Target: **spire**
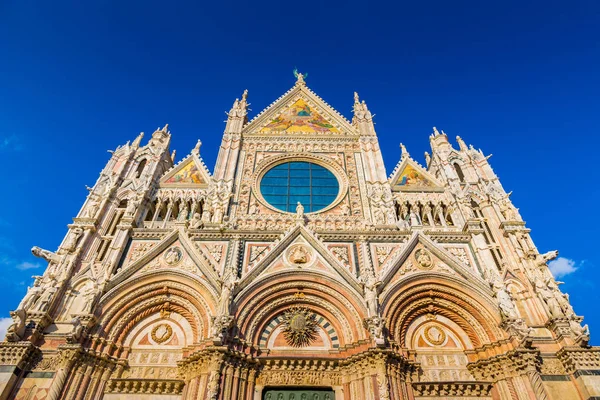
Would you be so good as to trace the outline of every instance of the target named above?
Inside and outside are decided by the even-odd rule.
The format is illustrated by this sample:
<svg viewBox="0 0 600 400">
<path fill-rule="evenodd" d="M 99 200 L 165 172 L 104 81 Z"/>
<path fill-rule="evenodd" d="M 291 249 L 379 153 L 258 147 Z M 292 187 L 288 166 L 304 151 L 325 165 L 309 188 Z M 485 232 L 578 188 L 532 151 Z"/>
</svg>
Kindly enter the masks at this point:
<svg viewBox="0 0 600 400">
<path fill-rule="evenodd" d="M 400 143 L 401 153 L 401 160 L 403 160 L 407 158 L 410 158 L 410 154 L 408 152 L 406 148 L 403 144 L 404 143 Z"/>
<path fill-rule="evenodd" d="M 197 142 L 197 143 L 192 152 L 198 156 L 199 156 L 200 152 L 200 148 L 202 144 L 201 140 L 199 138 Z"/>
<path fill-rule="evenodd" d="M 354 92 L 354 104 L 353 109 L 355 118 L 362 119 L 372 119 L 372 116 L 364 100 L 362 102 L 360 101 L 359 96 L 357 92 Z"/>
<path fill-rule="evenodd" d="M 144 132 L 140 132 L 140 133 L 133 142 L 132 145 L 132 147 L 137 148 L 139 148 L 140 143 L 144 136 Z"/>
<path fill-rule="evenodd" d="M 228 114 L 228 118 L 244 118 L 247 114 L 247 107 L 248 105 L 247 100 L 248 90 L 246 89 L 243 93 L 241 102 L 238 97 L 236 98 L 230 111 Z"/>
<path fill-rule="evenodd" d="M 227 114 L 228 115 L 227 124 L 225 130 L 227 132 L 233 132 L 240 133 L 244 124 L 247 122 L 247 116 L 248 106 L 247 99 L 248 91 L 249 90 L 245 89 L 242 95 L 241 102 L 238 97 L 235 100 L 231 109 Z"/>
<path fill-rule="evenodd" d="M 456 136 L 456 139 L 459 145 L 460 150 L 465 151 L 469 150 L 466 144 L 460 136 Z"/>
</svg>

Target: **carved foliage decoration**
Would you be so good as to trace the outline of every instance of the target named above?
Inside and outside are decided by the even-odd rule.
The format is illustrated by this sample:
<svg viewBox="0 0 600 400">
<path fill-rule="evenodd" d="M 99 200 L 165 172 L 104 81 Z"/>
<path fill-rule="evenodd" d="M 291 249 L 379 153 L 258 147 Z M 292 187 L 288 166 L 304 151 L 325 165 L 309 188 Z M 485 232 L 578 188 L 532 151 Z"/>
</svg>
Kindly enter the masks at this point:
<svg viewBox="0 0 600 400">
<path fill-rule="evenodd" d="M 305 307 L 293 306 L 284 313 L 284 327 L 283 329 L 284 335 L 288 344 L 294 347 L 304 347 L 309 345 L 316 337 L 318 327 L 315 314 Z"/>
</svg>

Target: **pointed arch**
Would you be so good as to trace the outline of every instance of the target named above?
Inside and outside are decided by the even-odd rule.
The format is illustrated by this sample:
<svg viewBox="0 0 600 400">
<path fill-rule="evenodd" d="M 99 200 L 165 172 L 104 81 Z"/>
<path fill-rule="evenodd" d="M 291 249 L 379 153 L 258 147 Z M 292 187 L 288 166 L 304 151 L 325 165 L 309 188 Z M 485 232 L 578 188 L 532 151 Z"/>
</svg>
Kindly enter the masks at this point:
<svg viewBox="0 0 600 400">
<path fill-rule="evenodd" d="M 136 170 L 135 178 L 140 178 L 144 171 L 147 163 L 147 159 L 145 158 L 141 160 L 140 160 Z"/>
<path fill-rule="evenodd" d="M 457 161 L 454 161 L 452 164 L 457 175 L 460 181 L 461 182 L 465 182 L 465 176 L 461 167 Z"/>
</svg>

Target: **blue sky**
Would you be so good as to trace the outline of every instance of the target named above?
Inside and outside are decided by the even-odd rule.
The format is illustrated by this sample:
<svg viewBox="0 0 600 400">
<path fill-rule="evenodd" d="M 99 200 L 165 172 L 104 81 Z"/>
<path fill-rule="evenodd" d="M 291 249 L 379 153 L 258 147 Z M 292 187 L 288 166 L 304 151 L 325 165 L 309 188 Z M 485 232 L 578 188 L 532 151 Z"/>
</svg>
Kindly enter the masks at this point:
<svg viewBox="0 0 600 400">
<path fill-rule="evenodd" d="M 600 5 L 597 1 L 417 2 L 210 2 L 162 2 L 150 1 L 44 2 L 8 0 L 0 3 L 0 149 L 2 193 L 0 202 L 0 267 L 4 278 L 0 280 L 0 318 L 16 307 L 33 275 L 43 273 L 43 264 L 29 253 L 33 245 L 55 250 L 86 195 L 85 185 L 92 185 L 110 155 L 105 151 L 169 122 L 173 136 L 172 146 L 182 158 L 201 138 L 203 159 L 213 167 L 224 126 L 224 113 L 247 88 L 253 116 L 294 85 L 293 68 L 309 73 L 308 85 L 349 119 L 355 90 L 373 111 L 388 173 L 399 159 L 399 141 L 422 163 L 432 125 L 444 130 L 453 138 L 457 135 L 493 156 L 490 162 L 522 214 L 540 251 L 558 249 L 563 260 L 554 267 L 565 272 L 562 289 L 570 294 L 577 313 L 585 316 L 592 332 L 592 343 L 600 344 L 600 312 L 597 306 L 600 257 L 595 243 L 598 215 L 597 118 L 599 109 Z"/>
</svg>

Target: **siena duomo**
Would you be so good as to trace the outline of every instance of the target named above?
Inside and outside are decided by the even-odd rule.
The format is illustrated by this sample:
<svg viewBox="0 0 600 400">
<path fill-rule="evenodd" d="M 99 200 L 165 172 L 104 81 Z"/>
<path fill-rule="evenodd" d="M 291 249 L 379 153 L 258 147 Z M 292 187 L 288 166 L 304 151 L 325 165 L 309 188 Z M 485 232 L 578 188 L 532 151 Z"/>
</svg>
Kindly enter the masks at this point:
<svg viewBox="0 0 600 400">
<path fill-rule="evenodd" d="M 457 136 L 455 145 L 436 127 L 429 136 L 431 151 L 421 166 L 402 145 L 400 159 L 391 174 L 386 173 L 371 111 L 355 92 L 352 120 L 346 119 L 306 86 L 305 76 L 297 72 L 294 86 L 252 119 L 248 118 L 248 92 L 235 100 L 228 114 L 215 168 L 212 173 L 202 160 L 200 142 L 177 164 L 171 154 L 168 125 L 116 148 L 55 252 L 34 246 L 31 252 L 49 263 L 11 315 L 13 322 L 0 346 L 0 399 L 39 400 L 146 399 L 259 400 L 600 399 L 600 348 L 588 346 L 590 333 L 547 268 L 558 252 L 540 253 L 531 239 L 530 232 L 484 155 Z"/>
</svg>

